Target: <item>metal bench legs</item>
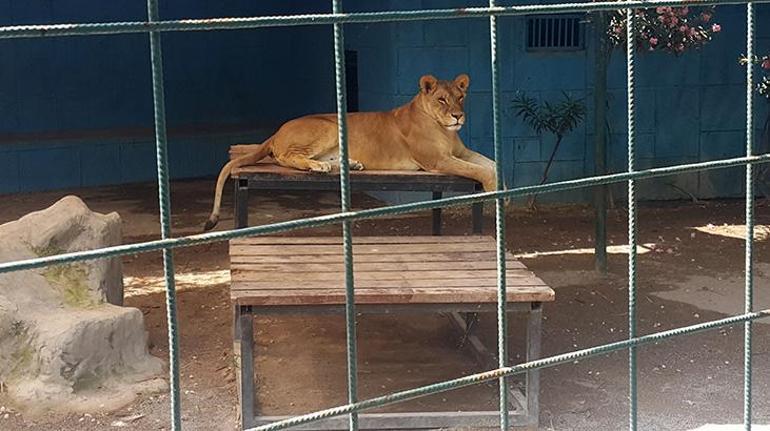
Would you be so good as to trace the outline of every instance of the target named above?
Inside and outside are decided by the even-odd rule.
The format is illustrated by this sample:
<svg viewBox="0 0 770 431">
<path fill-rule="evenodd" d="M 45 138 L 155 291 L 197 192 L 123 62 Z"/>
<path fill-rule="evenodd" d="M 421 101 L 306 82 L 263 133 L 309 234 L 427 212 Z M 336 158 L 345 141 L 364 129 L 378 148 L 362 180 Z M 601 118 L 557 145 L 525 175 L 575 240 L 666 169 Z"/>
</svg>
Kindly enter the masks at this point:
<svg viewBox="0 0 770 431">
<path fill-rule="evenodd" d="M 526 358 L 527 362 L 540 358 L 541 352 L 542 311 L 542 303 L 532 303 L 531 307 L 527 320 L 527 343 Z M 536 428 L 539 420 L 539 393 L 540 389 L 539 370 L 529 370 L 526 375 L 526 382 L 527 420 L 528 424 Z"/>
<path fill-rule="evenodd" d="M 483 202 L 481 202 L 472 204 L 472 232 L 475 234 L 481 234 L 483 229 Z M 432 211 L 432 234 L 437 236 L 442 234 L 442 208 L 434 208 Z M 439 191 L 434 191 L 432 195 L 433 200 L 441 199 L 443 197 L 443 193 Z M 476 192 L 480 192 L 481 190 L 478 186 Z"/>
<path fill-rule="evenodd" d="M 239 417 L 242 429 L 251 428 L 255 426 L 256 389 L 254 371 L 254 349 L 253 316 L 250 307 L 233 304 L 233 311 L 234 318 L 233 325 L 233 353 L 235 361 L 238 390 L 239 412 Z"/>
<path fill-rule="evenodd" d="M 234 179 L 234 214 L 235 222 L 234 224 L 236 229 L 249 226 L 248 219 L 249 184 L 247 179 Z M 481 234 L 483 227 L 483 203 L 476 203 L 472 205 L 472 228 L 474 234 Z M 441 208 L 432 209 L 432 235 L 442 235 L 442 212 Z M 432 195 L 433 199 L 441 199 L 444 193 L 439 191 L 434 191 Z"/>
<path fill-rule="evenodd" d="M 248 180 L 244 179 L 236 179 L 234 182 L 234 206 L 235 228 L 237 229 L 249 226 L 248 225 L 248 203 L 249 195 Z"/>
<path fill-rule="evenodd" d="M 244 429 L 288 418 L 276 416 L 256 416 L 256 388 L 254 370 L 253 307 L 234 305 L 234 351 L 237 366 L 240 425 Z M 363 412 L 359 416 L 359 429 L 428 429 L 462 427 L 494 427 L 498 425 L 499 415 L 498 411 L 447 411 L 442 412 L 386 413 L 368 414 Z M 527 373 L 523 390 L 510 386 L 511 425 L 515 427 L 525 427 L 536 429 L 539 415 L 539 371 L 533 370 Z M 526 361 L 537 359 L 540 355 L 542 311 L 541 303 L 509 303 L 510 312 L 525 312 L 527 317 Z M 489 350 L 485 348 L 476 335 L 474 326 L 467 327 L 466 319 L 461 317 L 459 312 L 450 312 L 451 319 L 463 332 L 467 332 L 467 345 L 486 368 L 497 369 L 497 362 Z M 338 430 L 347 429 L 347 416 L 341 416 L 327 419 L 292 428 L 310 430 Z"/>
<path fill-rule="evenodd" d="M 510 383 L 508 389 L 509 397 L 509 406 L 511 410 L 511 424 L 515 426 L 537 426 L 539 419 L 539 370 L 527 371 L 524 386 L 521 390 Z M 490 370 L 498 368 L 496 349 L 490 350 L 483 344 L 477 334 L 477 313 L 464 313 L 452 312 L 449 319 L 461 333 L 461 345 L 469 350 L 480 366 Z M 527 329 L 526 338 L 526 362 L 540 358 L 542 319 L 542 303 L 515 303 L 509 305 L 509 314 L 520 312 L 525 312 Z"/>
</svg>

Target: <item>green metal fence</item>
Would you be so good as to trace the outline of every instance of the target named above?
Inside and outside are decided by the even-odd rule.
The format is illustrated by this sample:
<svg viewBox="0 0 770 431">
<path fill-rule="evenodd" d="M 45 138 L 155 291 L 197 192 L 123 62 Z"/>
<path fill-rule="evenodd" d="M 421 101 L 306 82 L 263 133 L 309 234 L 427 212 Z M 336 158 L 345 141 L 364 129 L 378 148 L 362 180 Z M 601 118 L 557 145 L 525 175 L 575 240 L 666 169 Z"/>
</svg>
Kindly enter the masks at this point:
<svg viewBox="0 0 770 431">
<path fill-rule="evenodd" d="M 753 62 L 746 64 L 746 153 L 744 157 L 640 170 L 635 169 L 634 45 L 632 36 L 636 17 L 631 9 L 664 6 L 745 4 L 747 16 L 747 57 L 752 58 L 754 50 L 754 3 L 766 3 L 770 0 L 747 1 L 743 0 L 710 1 L 686 0 L 638 0 L 622 2 L 627 12 L 628 171 L 620 173 L 503 190 L 502 175 L 498 176 L 497 191 L 351 212 L 347 140 L 343 24 L 352 23 L 447 19 L 489 18 L 490 35 L 494 147 L 497 170 L 501 173 L 501 127 L 499 111 L 497 16 L 618 10 L 620 5 L 614 1 L 575 3 L 498 6 L 491 0 L 488 7 L 358 13 L 343 13 L 340 0 L 332 0 L 332 13 L 300 15 L 163 21 L 158 18 L 158 0 L 147 0 L 147 22 L 127 22 L 10 26 L 0 27 L 0 39 L 75 36 L 103 34 L 149 33 L 152 70 L 161 234 L 159 240 L 10 262 L 0 263 L 0 273 L 38 268 L 61 263 L 114 257 L 133 253 L 163 250 L 168 325 L 172 429 L 181 430 L 179 386 L 179 351 L 172 249 L 242 237 L 277 233 L 301 228 L 342 223 L 345 262 L 348 380 L 349 404 L 254 428 L 260 430 L 278 430 L 328 417 L 349 414 L 351 431 L 357 429 L 357 412 L 496 379 L 500 382 L 500 429 L 508 428 L 506 377 L 623 349 L 629 352 L 629 430 L 637 429 L 636 351 L 638 346 L 674 337 L 740 323 L 744 323 L 744 429 L 751 430 L 751 364 L 752 320 L 770 316 L 770 309 L 753 310 L 753 170 L 754 164 L 770 162 L 770 154 L 754 155 L 752 151 L 753 131 Z M 220 30 L 302 25 L 330 25 L 334 27 L 335 71 L 339 132 L 341 211 L 335 214 L 245 228 L 174 238 L 170 235 L 170 210 L 161 39 L 161 32 Z M 361 401 L 357 401 L 354 278 L 350 221 L 495 200 L 498 268 L 498 368 L 488 371 Z M 505 293 L 504 200 L 508 198 L 616 183 L 628 181 L 628 224 L 629 228 L 628 283 L 628 339 L 510 366 L 506 349 Z M 726 318 L 641 336 L 636 334 L 636 207 L 635 184 L 636 180 L 697 171 L 742 166 L 746 167 L 745 312 Z"/>
</svg>

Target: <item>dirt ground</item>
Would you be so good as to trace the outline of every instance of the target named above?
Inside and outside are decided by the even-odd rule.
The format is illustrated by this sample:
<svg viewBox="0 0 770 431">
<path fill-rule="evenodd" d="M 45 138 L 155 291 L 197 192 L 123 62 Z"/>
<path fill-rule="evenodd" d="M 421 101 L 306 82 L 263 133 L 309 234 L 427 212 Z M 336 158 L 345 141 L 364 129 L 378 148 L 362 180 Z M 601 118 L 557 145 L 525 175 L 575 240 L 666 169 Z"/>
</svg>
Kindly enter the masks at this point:
<svg viewBox="0 0 770 431">
<path fill-rule="evenodd" d="M 638 328 L 641 335 L 743 312 L 743 205 L 742 201 L 643 203 L 639 215 L 638 306 Z M 511 209 L 507 218 L 507 245 L 528 267 L 555 289 L 557 301 L 544 305 L 543 355 L 553 355 L 627 338 L 626 216 L 622 209 L 612 210 L 609 219 L 609 273 L 601 276 L 593 270 L 593 224 L 591 210 L 581 206 L 553 207 L 541 205 L 537 213 Z M 230 430 L 236 427 L 236 396 L 232 363 L 227 244 L 212 244 L 175 251 L 179 306 L 183 422 L 187 430 Z M 742 416 L 742 325 L 674 339 L 639 349 L 639 426 L 645 430 L 692 430 L 708 424 L 738 424 Z M 259 409 L 268 414 L 301 413 L 345 403 L 345 366 L 344 319 L 340 316 L 268 316 L 255 319 Z M 446 316 L 426 314 L 410 316 L 363 316 L 359 317 L 360 397 L 364 398 L 459 376 L 481 370 L 459 346 Z M 541 430 L 610 430 L 624 428 L 627 420 L 627 353 L 621 351 L 541 371 Z M 124 223 L 124 243 L 158 238 L 156 188 L 151 184 L 132 186 L 1 196 L 0 224 L 45 207 L 69 193 L 81 196 L 94 211 L 119 211 Z M 169 429 L 168 394 L 141 394 L 136 402 L 113 413 L 96 412 L 28 417 L 0 394 L 0 430 L 90 430 L 120 428 L 150 430 Z M 152 353 L 164 359 L 168 353 L 160 253 L 124 257 L 126 304 L 144 311 Z M 334 193 L 265 193 L 251 198 L 251 224 L 260 224 L 337 211 L 339 201 Z M 211 181 L 185 181 L 172 184 L 173 235 L 197 233 L 209 210 Z M 757 423 L 770 424 L 770 318 L 754 325 L 754 418 Z M 432 396 L 393 407 L 399 410 L 446 410 L 495 405 L 496 388 L 490 384 Z M 757 208 L 756 279 L 756 307 L 770 307 L 769 206 L 760 201 Z M 431 223 L 428 212 L 394 218 L 355 222 L 355 234 L 429 234 Z M 469 210 L 455 208 L 445 214 L 444 227 L 447 234 L 469 234 Z M 523 322 L 513 319 L 510 330 L 512 363 L 522 361 Z M 480 316 L 485 340 L 494 346 L 494 315 Z M 383 203 L 364 195 L 353 196 L 356 208 L 379 206 Z M 292 234 L 338 235 L 339 227 L 326 227 Z M 225 213 L 219 228 L 232 227 L 232 214 Z M 494 234 L 494 223 L 488 212 L 484 233 Z M 226 195 L 225 212 L 233 207 Z"/>
</svg>

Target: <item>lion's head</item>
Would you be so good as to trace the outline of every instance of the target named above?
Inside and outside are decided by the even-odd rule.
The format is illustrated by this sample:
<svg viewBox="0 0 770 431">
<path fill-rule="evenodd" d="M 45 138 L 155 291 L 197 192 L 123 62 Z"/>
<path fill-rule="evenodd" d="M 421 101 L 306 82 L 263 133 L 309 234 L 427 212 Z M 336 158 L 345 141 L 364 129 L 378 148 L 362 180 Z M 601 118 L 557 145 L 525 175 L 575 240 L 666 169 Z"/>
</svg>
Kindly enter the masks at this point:
<svg viewBox="0 0 770 431">
<path fill-rule="evenodd" d="M 422 76 L 419 80 L 421 105 L 424 111 L 441 126 L 450 131 L 459 131 L 465 122 L 465 115 L 463 106 L 465 97 L 469 83 L 469 76 L 465 74 L 460 74 L 452 81 L 439 80 L 431 75 Z"/>
</svg>

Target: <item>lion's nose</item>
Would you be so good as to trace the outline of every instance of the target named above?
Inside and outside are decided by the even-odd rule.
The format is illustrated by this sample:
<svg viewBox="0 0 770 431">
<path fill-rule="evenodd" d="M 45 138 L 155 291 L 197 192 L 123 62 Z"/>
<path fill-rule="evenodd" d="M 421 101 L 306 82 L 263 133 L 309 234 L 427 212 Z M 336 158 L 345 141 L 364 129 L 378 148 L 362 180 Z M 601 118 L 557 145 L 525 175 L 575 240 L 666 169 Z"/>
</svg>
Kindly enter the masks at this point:
<svg viewBox="0 0 770 431">
<path fill-rule="evenodd" d="M 452 117 L 455 118 L 458 122 L 463 118 L 464 114 L 462 113 L 451 113 Z"/>
</svg>

